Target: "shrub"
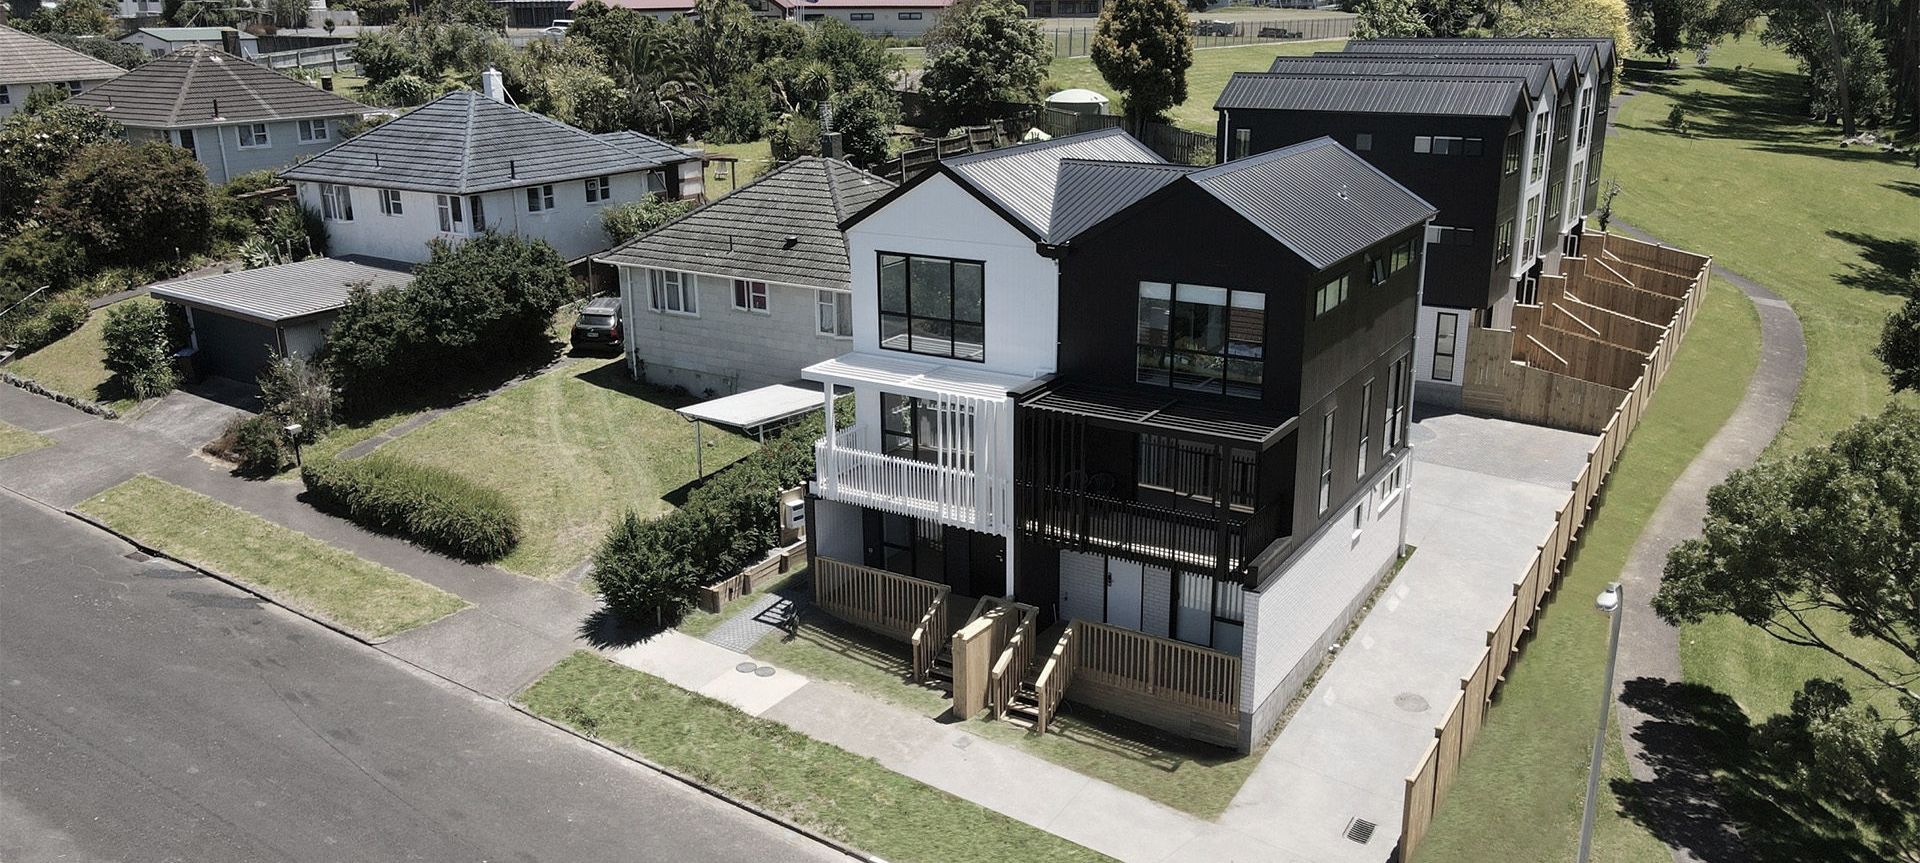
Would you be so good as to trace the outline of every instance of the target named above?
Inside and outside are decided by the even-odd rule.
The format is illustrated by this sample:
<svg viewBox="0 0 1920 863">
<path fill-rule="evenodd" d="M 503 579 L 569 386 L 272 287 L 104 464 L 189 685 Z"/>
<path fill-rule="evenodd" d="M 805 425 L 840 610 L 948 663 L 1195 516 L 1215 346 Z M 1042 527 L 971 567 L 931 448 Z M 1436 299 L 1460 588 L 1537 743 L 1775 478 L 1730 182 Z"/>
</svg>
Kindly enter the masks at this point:
<svg viewBox="0 0 1920 863">
<path fill-rule="evenodd" d="M 657 195 L 649 195 L 641 199 L 606 208 L 601 211 L 602 227 L 611 242 L 617 245 L 653 230 L 693 210 L 694 202 L 669 200 Z"/>
<path fill-rule="evenodd" d="M 235 416 L 225 428 L 220 437 L 205 448 L 208 453 L 236 464 L 241 473 L 253 476 L 269 476 L 277 472 L 287 463 L 288 459 L 283 433 L 273 419 L 265 416 Z"/>
<path fill-rule="evenodd" d="M 48 186 L 44 203 L 47 223 L 86 245 L 90 256 L 103 262 L 136 264 L 156 260 L 177 260 L 206 247 L 212 225 L 213 205 L 204 167 L 183 149 L 157 140 L 136 145 L 117 142 L 95 144 L 80 151 Z"/>
<path fill-rule="evenodd" d="M 1689 131 L 1689 123 L 1686 110 L 1681 105 L 1674 105 L 1669 112 L 1665 120 L 1666 127 L 1685 136 Z"/>
<path fill-rule="evenodd" d="M 26 320 L 12 333 L 12 341 L 16 343 L 23 354 L 46 346 L 79 329 L 86 321 L 89 315 L 89 308 L 85 302 L 77 298 L 64 297 L 50 303 L 36 314 Z"/>
<path fill-rule="evenodd" d="M 406 538 L 432 550 L 472 561 L 496 560 L 516 547 L 520 534 L 518 511 L 503 494 L 442 469 L 375 453 L 357 460 L 315 459 L 307 462 L 300 474 L 316 506 L 341 515 L 369 529 Z"/>
<path fill-rule="evenodd" d="M 324 370 L 302 358 L 275 355 L 257 377 L 264 415 L 272 419 L 276 429 L 296 424 L 302 428 L 295 440 L 302 444 L 311 444 L 333 425 L 334 395 L 331 380 Z"/>
<path fill-rule="evenodd" d="M 109 309 L 103 332 L 104 364 L 136 398 L 145 399 L 162 395 L 177 385 L 178 379 L 172 360 L 175 326 L 164 306 L 152 302 L 123 303 Z"/>
</svg>

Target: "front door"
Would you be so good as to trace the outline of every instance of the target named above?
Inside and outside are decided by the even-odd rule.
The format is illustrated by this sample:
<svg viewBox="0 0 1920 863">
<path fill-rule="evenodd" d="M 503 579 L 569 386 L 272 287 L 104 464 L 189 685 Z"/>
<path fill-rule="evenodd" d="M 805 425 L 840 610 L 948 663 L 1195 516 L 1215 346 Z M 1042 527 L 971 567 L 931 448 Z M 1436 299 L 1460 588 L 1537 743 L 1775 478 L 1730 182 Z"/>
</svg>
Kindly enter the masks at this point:
<svg viewBox="0 0 1920 863">
<path fill-rule="evenodd" d="M 1142 628 L 1142 598 L 1143 564 L 1114 558 L 1107 560 L 1107 582 L 1105 622 L 1117 626 L 1138 631 Z"/>
</svg>

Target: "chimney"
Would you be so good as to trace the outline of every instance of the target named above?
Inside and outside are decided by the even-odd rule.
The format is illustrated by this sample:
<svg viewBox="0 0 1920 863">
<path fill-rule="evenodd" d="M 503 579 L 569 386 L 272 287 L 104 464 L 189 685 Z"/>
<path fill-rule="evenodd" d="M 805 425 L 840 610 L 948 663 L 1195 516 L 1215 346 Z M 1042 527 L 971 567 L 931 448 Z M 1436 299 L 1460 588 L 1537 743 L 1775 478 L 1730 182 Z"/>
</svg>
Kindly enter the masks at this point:
<svg viewBox="0 0 1920 863">
<path fill-rule="evenodd" d="M 240 32 L 233 28 L 223 28 L 221 32 L 222 50 L 229 54 L 237 57 L 242 56 L 240 37 Z"/>
<path fill-rule="evenodd" d="M 490 65 L 481 75 L 481 89 L 484 96 L 497 102 L 506 103 L 506 96 L 502 73 Z"/>
<path fill-rule="evenodd" d="M 832 159 L 844 159 L 844 150 L 842 140 L 842 134 L 838 132 L 827 132 L 822 135 L 821 148 L 822 156 Z"/>
</svg>

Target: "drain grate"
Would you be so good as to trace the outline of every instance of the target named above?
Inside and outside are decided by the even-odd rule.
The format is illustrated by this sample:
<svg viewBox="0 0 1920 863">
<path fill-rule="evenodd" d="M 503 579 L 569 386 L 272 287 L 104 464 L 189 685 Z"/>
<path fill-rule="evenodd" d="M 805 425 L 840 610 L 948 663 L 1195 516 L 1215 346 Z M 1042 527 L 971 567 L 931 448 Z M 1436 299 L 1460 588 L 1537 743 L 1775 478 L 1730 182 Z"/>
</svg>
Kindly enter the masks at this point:
<svg viewBox="0 0 1920 863">
<path fill-rule="evenodd" d="M 1350 840 L 1360 844 L 1365 844 L 1369 842 L 1377 827 L 1375 823 L 1364 819 L 1352 818 L 1345 829 L 1345 836 Z"/>
<path fill-rule="evenodd" d="M 153 559 L 152 557 L 144 553 L 137 551 L 125 553 L 124 557 L 129 560 L 136 562 L 147 562 Z"/>
</svg>

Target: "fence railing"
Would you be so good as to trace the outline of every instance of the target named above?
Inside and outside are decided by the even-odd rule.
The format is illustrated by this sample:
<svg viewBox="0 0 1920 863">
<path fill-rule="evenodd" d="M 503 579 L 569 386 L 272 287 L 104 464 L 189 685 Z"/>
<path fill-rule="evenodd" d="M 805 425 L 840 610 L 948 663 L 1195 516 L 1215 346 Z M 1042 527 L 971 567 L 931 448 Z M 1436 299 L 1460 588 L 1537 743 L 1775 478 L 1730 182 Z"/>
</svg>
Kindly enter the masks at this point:
<svg viewBox="0 0 1920 863">
<path fill-rule="evenodd" d="M 945 644 L 948 619 L 948 594 L 943 592 L 936 595 L 908 639 L 912 648 L 911 669 L 915 682 L 923 682 L 928 679 L 941 647 Z"/>
<path fill-rule="evenodd" d="M 976 471 L 853 448 L 839 442 L 833 447 L 816 443 L 816 461 L 820 495 L 829 499 L 873 507 L 905 515 L 933 519 L 952 524 L 975 524 L 983 476 Z"/>
<path fill-rule="evenodd" d="M 995 719 L 1003 718 L 1010 708 L 1033 657 L 1036 637 L 1037 608 L 1019 604 L 1017 620 L 1011 627 L 1011 634 L 992 667 L 989 685 L 990 706 Z"/>
<path fill-rule="evenodd" d="M 1074 659 L 1077 644 L 1078 622 L 1069 621 L 1051 651 L 1036 680 L 1037 715 L 1033 730 L 1036 734 L 1044 734 L 1056 713 L 1072 680 L 1075 666 Z"/>
<path fill-rule="evenodd" d="M 1074 651 L 1074 678 L 1083 681 L 1098 681 L 1116 689 L 1229 720 L 1237 720 L 1241 658 L 1190 644 L 1100 623 L 1076 620 L 1072 623 L 1079 630 Z"/>
<path fill-rule="evenodd" d="M 1195 48 L 1223 47 L 1264 42 L 1349 38 L 1353 35 L 1355 16 L 1340 14 L 1267 20 L 1250 20 L 1230 19 L 1197 21 L 1192 25 Z M 1089 26 L 1043 31 L 1055 59 L 1089 56 L 1091 41 L 1097 28 Z"/>
<path fill-rule="evenodd" d="M 358 68 L 352 57 L 353 45 L 335 45 L 322 47 L 257 54 L 253 61 L 276 70 L 326 69 L 332 72 L 352 71 Z"/>
<path fill-rule="evenodd" d="M 1061 487 L 1023 487 L 1022 492 L 1027 504 L 1020 528 L 1028 535 L 1084 550 L 1111 553 L 1149 563 L 1230 573 L 1237 572 L 1279 536 L 1279 507 L 1271 507 L 1252 514 L 1236 511 L 1222 519 L 1214 513 L 1193 513 Z"/>
<path fill-rule="evenodd" d="M 1586 463 L 1571 484 L 1569 498 L 1556 513 L 1555 522 L 1523 575 L 1512 586 L 1513 595 L 1486 636 L 1486 648 L 1452 700 L 1415 770 L 1406 777 L 1398 860 L 1412 860 L 1458 772 L 1461 761 L 1479 733 L 1507 667 L 1516 659 L 1536 614 L 1549 596 L 1566 556 L 1579 537 L 1596 499 L 1664 376 L 1701 303 L 1711 270 L 1711 258 L 1677 250 L 1669 254 L 1627 247 L 1652 245 L 1603 234 L 1595 237 L 1603 245 L 1670 266 L 1689 260 L 1697 269 L 1691 280 L 1693 287 L 1685 293 L 1660 339 L 1647 354 L 1641 372 L 1618 402 L 1586 456 Z"/>
<path fill-rule="evenodd" d="M 911 642 L 916 631 L 934 622 L 927 619 L 937 600 L 943 606 L 950 589 L 945 585 L 823 557 L 817 557 L 814 563 L 813 576 L 816 605 L 829 614 L 897 640 Z M 945 637 L 945 632 L 938 632 L 932 637 L 937 640 Z"/>
</svg>

